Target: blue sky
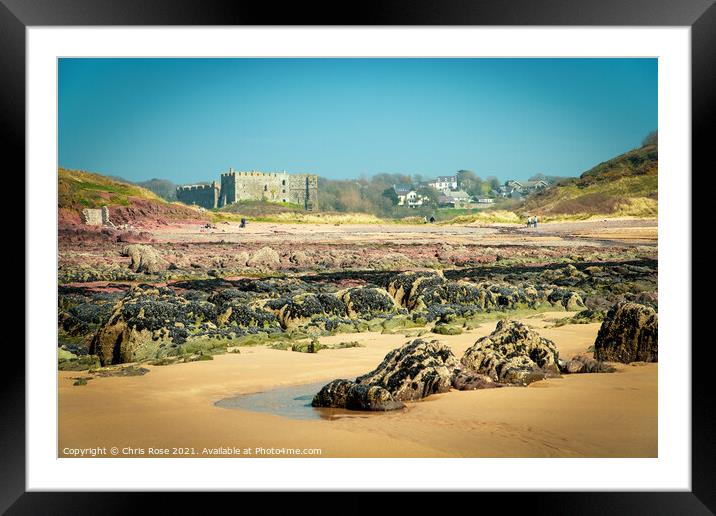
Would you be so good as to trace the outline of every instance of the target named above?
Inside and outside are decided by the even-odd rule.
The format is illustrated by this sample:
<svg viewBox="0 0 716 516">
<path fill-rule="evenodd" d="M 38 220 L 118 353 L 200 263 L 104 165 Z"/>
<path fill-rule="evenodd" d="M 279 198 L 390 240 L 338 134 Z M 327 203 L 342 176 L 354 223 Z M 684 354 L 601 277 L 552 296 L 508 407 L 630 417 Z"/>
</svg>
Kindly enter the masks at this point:
<svg viewBox="0 0 716 516">
<path fill-rule="evenodd" d="M 59 63 L 59 163 L 62 167 L 87 170 L 137 181 L 156 177 L 184 183 L 215 179 L 230 166 L 240 170 L 308 172 L 331 178 L 351 178 L 383 172 L 420 174 L 427 178 L 469 168 L 484 177 L 524 179 L 539 172 L 551 175 L 577 175 L 598 163 L 639 145 L 645 134 L 657 128 L 657 59 L 61 59 Z"/>
</svg>

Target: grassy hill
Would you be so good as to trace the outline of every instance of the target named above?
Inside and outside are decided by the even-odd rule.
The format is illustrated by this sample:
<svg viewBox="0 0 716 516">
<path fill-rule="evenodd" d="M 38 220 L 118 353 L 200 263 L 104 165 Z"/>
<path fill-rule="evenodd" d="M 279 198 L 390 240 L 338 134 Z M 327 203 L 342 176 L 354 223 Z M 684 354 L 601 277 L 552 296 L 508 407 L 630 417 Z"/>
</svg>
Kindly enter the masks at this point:
<svg viewBox="0 0 716 516">
<path fill-rule="evenodd" d="M 553 218 L 564 216 L 571 218 L 585 218 L 597 215 L 620 216 L 652 217 L 658 214 L 658 144 L 654 141 L 649 141 L 644 145 L 604 162 L 581 174 L 579 178 L 563 180 L 554 186 L 527 199 L 519 211 L 526 213 L 534 213 Z"/>
<path fill-rule="evenodd" d="M 173 222 L 207 220 L 208 216 L 195 209 L 181 204 L 168 202 L 146 188 L 94 173 L 58 168 L 58 204 L 60 225 L 70 223 L 79 224 L 81 209 L 107 206 L 110 210 L 110 219 L 116 223 L 148 226 Z"/>
<path fill-rule="evenodd" d="M 159 196 L 144 188 L 126 183 L 98 174 L 60 168 L 58 172 L 58 203 L 61 208 L 85 207 L 90 208 L 96 208 L 106 205 L 118 205 L 127 206 L 131 204 L 131 198 L 147 199 L 159 202 L 163 202 Z"/>
</svg>

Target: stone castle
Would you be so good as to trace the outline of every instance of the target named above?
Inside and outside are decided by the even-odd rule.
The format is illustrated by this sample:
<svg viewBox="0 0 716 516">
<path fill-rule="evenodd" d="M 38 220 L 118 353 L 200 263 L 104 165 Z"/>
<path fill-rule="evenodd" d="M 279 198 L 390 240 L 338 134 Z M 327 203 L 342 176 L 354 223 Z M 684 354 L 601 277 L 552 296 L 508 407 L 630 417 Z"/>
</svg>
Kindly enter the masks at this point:
<svg viewBox="0 0 716 516">
<path fill-rule="evenodd" d="M 221 183 L 214 181 L 209 185 L 191 185 L 177 187 L 177 199 L 185 204 L 202 206 L 207 209 L 218 208 L 244 200 L 263 200 L 271 202 L 283 202 L 301 205 L 306 210 L 317 210 L 318 176 L 311 174 L 290 174 L 285 172 L 239 172 L 229 168 L 229 171 L 221 174 Z"/>
</svg>

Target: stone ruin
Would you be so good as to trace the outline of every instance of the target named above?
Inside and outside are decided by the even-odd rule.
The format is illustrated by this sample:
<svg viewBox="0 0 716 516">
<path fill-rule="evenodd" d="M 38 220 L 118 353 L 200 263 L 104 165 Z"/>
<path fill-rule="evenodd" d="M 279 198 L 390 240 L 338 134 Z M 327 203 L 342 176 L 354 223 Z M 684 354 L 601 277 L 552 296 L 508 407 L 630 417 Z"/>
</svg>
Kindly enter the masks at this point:
<svg viewBox="0 0 716 516">
<path fill-rule="evenodd" d="M 306 210 L 314 210 L 318 208 L 318 176 L 313 174 L 292 174 L 285 172 L 260 172 L 254 171 L 244 172 L 231 170 L 221 174 L 221 183 L 214 181 L 209 185 L 191 185 L 179 186 L 176 191 L 178 200 L 186 204 L 199 206 L 208 209 L 213 209 L 247 200 L 290 203 L 300 205 Z"/>
<path fill-rule="evenodd" d="M 98 209 L 86 208 L 82 210 L 82 222 L 87 225 L 102 226 L 114 227 L 114 224 L 110 220 L 109 211 L 106 205 Z"/>
</svg>

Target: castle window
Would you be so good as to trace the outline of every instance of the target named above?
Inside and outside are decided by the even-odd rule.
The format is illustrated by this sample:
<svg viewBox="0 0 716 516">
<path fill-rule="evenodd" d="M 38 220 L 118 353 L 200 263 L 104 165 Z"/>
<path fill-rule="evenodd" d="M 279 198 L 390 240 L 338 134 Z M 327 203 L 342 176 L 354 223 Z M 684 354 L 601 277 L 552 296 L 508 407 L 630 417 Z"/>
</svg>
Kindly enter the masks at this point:
<svg viewBox="0 0 716 516">
<path fill-rule="evenodd" d="M 286 184 L 286 180 L 284 180 L 286 179 L 282 180 L 282 186 L 285 186 Z M 285 189 L 284 192 L 285 194 Z"/>
<path fill-rule="evenodd" d="M 264 186 L 264 191 L 267 191 L 268 187 L 267 189 L 267 185 Z"/>
</svg>

